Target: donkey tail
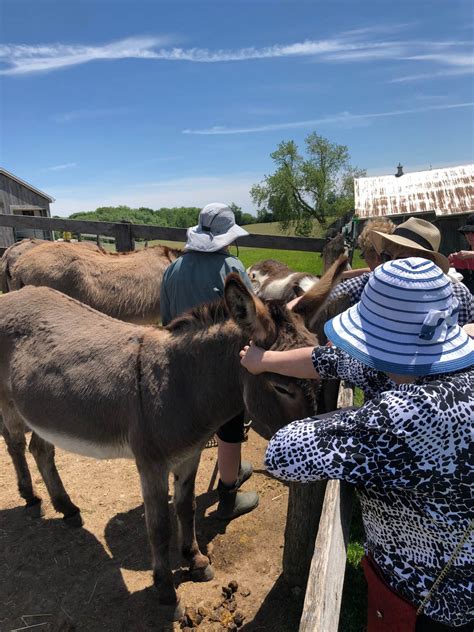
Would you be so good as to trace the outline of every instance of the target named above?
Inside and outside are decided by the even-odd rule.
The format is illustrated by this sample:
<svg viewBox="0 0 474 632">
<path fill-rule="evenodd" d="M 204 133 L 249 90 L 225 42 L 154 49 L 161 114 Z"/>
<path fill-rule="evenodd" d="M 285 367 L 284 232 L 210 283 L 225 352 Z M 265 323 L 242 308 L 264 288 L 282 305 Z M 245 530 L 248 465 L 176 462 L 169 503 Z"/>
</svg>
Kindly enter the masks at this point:
<svg viewBox="0 0 474 632">
<path fill-rule="evenodd" d="M 3 255 L 0 261 L 0 289 L 3 294 L 9 292 L 9 280 L 11 280 L 11 275 L 9 265 L 8 248 Z"/>
</svg>

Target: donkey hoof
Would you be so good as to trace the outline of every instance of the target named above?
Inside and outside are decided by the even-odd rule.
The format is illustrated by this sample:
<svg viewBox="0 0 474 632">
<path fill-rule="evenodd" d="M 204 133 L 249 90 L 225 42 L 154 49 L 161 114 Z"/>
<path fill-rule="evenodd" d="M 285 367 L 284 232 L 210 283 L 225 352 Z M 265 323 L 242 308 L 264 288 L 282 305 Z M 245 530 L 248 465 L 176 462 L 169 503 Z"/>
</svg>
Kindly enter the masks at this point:
<svg viewBox="0 0 474 632">
<path fill-rule="evenodd" d="M 193 582 L 206 582 L 212 580 L 214 577 L 214 572 L 212 566 L 208 564 L 206 567 L 200 568 L 190 569 L 190 577 Z"/>
<path fill-rule="evenodd" d="M 80 511 L 78 511 L 74 513 L 69 515 L 65 515 L 63 518 L 64 523 L 69 527 L 74 528 L 78 528 L 82 527 L 84 523 L 81 515 Z"/>
<path fill-rule="evenodd" d="M 165 621 L 172 622 L 180 620 L 185 614 L 185 610 L 180 601 L 176 603 L 172 604 L 160 604 L 159 610 L 163 617 Z"/>
<path fill-rule="evenodd" d="M 42 503 L 40 499 L 35 499 L 34 501 L 30 501 L 25 507 L 26 512 L 28 517 L 33 519 L 42 518 L 44 515 L 44 511 Z"/>
</svg>

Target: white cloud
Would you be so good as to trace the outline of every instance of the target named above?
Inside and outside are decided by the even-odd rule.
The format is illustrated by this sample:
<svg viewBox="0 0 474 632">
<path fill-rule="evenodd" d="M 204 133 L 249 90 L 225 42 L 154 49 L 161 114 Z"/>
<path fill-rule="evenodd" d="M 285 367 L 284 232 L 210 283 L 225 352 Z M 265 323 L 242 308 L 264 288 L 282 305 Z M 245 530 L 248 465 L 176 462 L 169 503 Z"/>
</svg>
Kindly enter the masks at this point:
<svg viewBox="0 0 474 632">
<path fill-rule="evenodd" d="M 458 66 L 464 66 L 468 56 L 469 42 L 446 41 L 442 42 L 413 40 L 373 40 L 374 35 L 389 31 L 386 26 L 377 26 L 338 34 L 331 38 L 319 40 L 308 40 L 287 44 L 276 44 L 264 47 L 251 46 L 237 49 L 222 49 L 163 47 L 170 42 L 168 37 L 142 37 L 128 38 L 107 44 L 94 46 L 64 44 L 60 43 L 48 45 L 0 45 L 0 61 L 3 65 L 0 74 L 9 75 L 22 75 L 60 69 L 99 60 L 141 59 L 146 60 L 183 61 L 199 63 L 236 62 L 252 60 L 297 57 L 308 57 L 325 62 L 364 62 L 376 59 L 398 59 Z M 439 53 L 454 47 L 461 48 L 461 53 Z M 398 29 L 396 24 L 390 31 Z"/>
<path fill-rule="evenodd" d="M 443 77 L 453 77 L 465 75 L 474 74 L 474 65 L 473 67 L 469 67 L 450 69 L 425 73 L 412 74 L 398 77 L 391 79 L 388 83 L 398 83 L 411 82 L 423 80 L 430 80 Z"/>
<path fill-rule="evenodd" d="M 182 131 L 183 134 L 198 135 L 230 135 L 274 131 L 318 126 L 331 124 L 332 125 L 343 125 L 348 128 L 352 123 L 359 125 L 361 121 L 369 121 L 382 118 L 422 113 L 430 111 L 456 109 L 470 107 L 474 107 L 474 102 L 461 103 L 434 105 L 417 108 L 405 109 L 374 113 L 353 114 L 345 112 L 332 116 L 323 117 L 315 119 L 249 127 L 240 127 L 233 128 L 222 126 L 214 126 L 210 128 L 196 129 L 186 129 Z"/>
<path fill-rule="evenodd" d="M 77 163 L 73 162 L 69 163 L 66 163 L 48 167 L 44 168 L 43 171 L 50 171 L 54 172 L 77 167 Z"/>
<path fill-rule="evenodd" d="M 91 186 L 83 187 L 66 188 L 49 184 L 48 191 L 55 197 L 56 201 L 52 208 L 52 214 L 63 216 L 80 211 L 91 211 L 100 206 L 112 206 L 123 204 L 136 208 L 141 206 L 153 208 L 183 206 L 197 206 L 201 207 L 213 201 L 234 202 L 248 212 L 254 211 L 249 192 L 252 185 L 260 181 L 262 177 L 261 173 L 242 173 L 233 175 L 194 177 L 166 180 L 148 183 L 131 183 L 119 187 L 115 184 L 102 184 L 95 191 Z"/>
</svg>

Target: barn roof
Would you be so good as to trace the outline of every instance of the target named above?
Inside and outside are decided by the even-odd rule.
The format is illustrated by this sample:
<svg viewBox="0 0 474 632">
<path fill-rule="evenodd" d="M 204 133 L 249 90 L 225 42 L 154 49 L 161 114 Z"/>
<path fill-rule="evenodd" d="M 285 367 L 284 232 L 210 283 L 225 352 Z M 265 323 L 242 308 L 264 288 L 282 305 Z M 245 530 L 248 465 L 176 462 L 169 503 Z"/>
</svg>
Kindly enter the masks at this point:
<svg viewBox="0 0 474 632">
<path fill-rule="evenodd" d="M 9 178 L 15 181 L 21 185 L 29 189 L 35 193 L 46 199 L 51 203 L 54 203 L 55 199 L 23 180 L 9 172 L 5 169 L 0 167 L 0 174 L 4 175 Z"/>
<path fill-rule="evenodd" d="M 434 212 L 438 216 L 466 213 L 474 210 L 474 163 L 450 168 L 437 169 L 408 173 L 398 177 L 392 175 L 376 177 L 355 178 L 354 182 L 355 192 L 355 213 L 358 217 L 363 218 Z"/>
</svg>

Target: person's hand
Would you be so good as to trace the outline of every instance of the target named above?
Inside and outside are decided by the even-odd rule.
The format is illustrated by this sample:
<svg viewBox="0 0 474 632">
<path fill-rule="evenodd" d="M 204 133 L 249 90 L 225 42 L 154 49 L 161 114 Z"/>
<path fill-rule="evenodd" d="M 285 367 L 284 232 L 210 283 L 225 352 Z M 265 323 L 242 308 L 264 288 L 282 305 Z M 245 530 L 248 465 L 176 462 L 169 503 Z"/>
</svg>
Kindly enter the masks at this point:
<svg viewBox="0 0 474 632">
<path fill-rule="evenodd" d="M 451 258 L 457 258 L 463 260 L 474 258 L 474 251 L 462 250 L 454 254 L 450 255 L 448 259 L 451 261 Z"/>
<path fill-rule="evenodd" d="M 474 338 L 474 323 L 468 323 L 463 326 L 464 331 L 472 338 Z"/>
<path fill-rule="evenodd" d="M 253 341 L 250 341 L 250 344 L 245 346 L 239 353 L 241 360 L 241 364 L 251 373 L 256 375 L 260 373 L 264 372 L 262 361 L 264 350 L 253 343 Z"/>
</svg>

